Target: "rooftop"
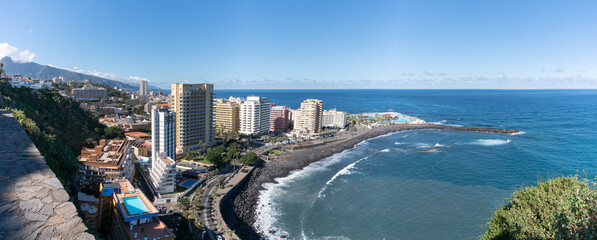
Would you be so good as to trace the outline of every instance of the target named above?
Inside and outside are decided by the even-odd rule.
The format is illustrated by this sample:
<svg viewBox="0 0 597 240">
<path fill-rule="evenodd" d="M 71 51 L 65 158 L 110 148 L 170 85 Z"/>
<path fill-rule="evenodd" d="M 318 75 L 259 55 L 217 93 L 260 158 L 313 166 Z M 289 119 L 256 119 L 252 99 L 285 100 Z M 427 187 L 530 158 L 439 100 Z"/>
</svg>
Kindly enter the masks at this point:
<svg viewBox="0 0 597 240">
<path fill-rule="evenodd" d="M 146 133 L 140 132 L 128 132 L 124 134 L 126 135 L 124 136 L 129 136 L 143 138 L 150 137 L 150 135 Z"/>
<path fill-rule="evenodd" d="M 122 161 L 126 155 L 128 147 L 134 142 L 130 140 L 105 140 L 101 139 L 100 144 L 92 148 L 86 148 L 81 150 L 81 154 L 79 157 L 79 162 L 86 165 L 111 165 L 118 166 Z"/>
</svg>

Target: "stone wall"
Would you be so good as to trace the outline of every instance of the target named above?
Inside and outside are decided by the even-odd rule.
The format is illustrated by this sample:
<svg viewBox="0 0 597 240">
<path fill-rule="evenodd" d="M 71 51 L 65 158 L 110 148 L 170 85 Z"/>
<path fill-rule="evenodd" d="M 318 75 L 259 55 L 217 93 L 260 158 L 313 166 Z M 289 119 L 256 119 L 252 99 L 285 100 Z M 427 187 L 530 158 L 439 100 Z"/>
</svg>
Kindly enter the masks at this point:
<svg viewBox="0 0 597 240">
<path fill-rule="evenodd" d="M 94 239 L 94 235 L 84 232 L 88 229 L 77 214 L 76 206 L 69 200 L 69 196 L 60 182 L 46 163 L 43 157 L 12 114 L 4 111 L 0 111 L 0 239 Z"/>
</svg>

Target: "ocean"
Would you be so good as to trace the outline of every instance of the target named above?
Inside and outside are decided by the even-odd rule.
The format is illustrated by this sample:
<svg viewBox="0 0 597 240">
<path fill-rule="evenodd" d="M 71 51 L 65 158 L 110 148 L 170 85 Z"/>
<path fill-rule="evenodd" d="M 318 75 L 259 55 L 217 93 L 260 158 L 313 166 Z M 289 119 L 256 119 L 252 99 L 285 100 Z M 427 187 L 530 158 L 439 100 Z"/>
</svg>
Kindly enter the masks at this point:
<svg viewBox="0 0 597 240">
<path fill-rule="evenodd" d="M 297 108 L 305 98 L 323 99 L 324 108 L 355 113 L 393 111 L 420 118 L 428 122 L 476 127 L 488 127 L 523 130 L 523 134 L 511 135 L 433 130 L 404 131 L 367 140 L 350 149 L 293 172 L 289 176 L 277 179 L 277 183 L 268 183 L 260 194 L 256 227 L 272 239 L 284 234 L 289 239 L 476 239 L 487 230 L 486 224 L 495 210 L 504 204 L 510 194 L 521 187 L 534 185 L 538 180 L 578 173 L 591 179 L 597 174 L 597 90 L 216 90 L 217 97 L 257 95 L 267 97 L 276 104 Z M 414 151 L 432 147 L 444 152 L 420 153 Z M 275 234 L 268 234 L 268 230 L 275 230 Z"/>
</svg>

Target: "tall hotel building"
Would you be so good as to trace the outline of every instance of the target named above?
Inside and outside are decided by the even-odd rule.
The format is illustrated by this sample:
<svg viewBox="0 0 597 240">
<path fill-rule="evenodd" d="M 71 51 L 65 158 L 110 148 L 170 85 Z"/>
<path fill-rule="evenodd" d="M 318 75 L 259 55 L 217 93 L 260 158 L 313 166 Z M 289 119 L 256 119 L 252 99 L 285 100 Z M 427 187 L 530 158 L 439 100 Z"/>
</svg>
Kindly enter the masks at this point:
<svg viewBox="0 0 597 240">
<path fill-rule="evenodd" d="M 140 84 L 139 95 L 142 96 L 147 96 L 148 94 L 148 82 L 144 80 L 140 80 Z"/>
<path fill-rule="evenodd" d="M 213 84 L 207 84 L 172 84 L 171 89 L 171 110 L 176 113 L 176 143 L 177 149 L 184 151 L 193 150 L 212 145 L 214 141 L 214 134 L 212 121 L 213 119 Z"/>
<path fill-rule="evenodd" d="M 152 159 L 156 159 L 159 153 L 165 153 L 169 157 L 176 160 L 176 143 L 175 145 L 176 129 L 175 127 L 176 123 L 176 112 L 170 112 L 168 108 L 169 104 L 160 104 L 152 106 L 152 123 L 151 127 L 152 131 Z"/>
<path fill-rule="evenodd" d="M 287 107 L 283 106 L 274 106 L 271 108 L 270 117 L 270 131 L 275 132 L 284 132 L 288 129 L 289 119 L 289 110 Z"/>
<path fill-rule="evenodd" d="M 323 104 L 321 100 L 315 99 L 307 99 L 301 103 L 301 107 L 297 110 L 293 116 L 294 124 L 294 131 L 299 133 L 306 134 L 318 133 L 322 126 L 323 108 Z"/>
<path fill-rule="evenodd" d="M 254 135 L 258 135 L 267 134 L 269 130 L 270 116 L 270 112 L 271 104 L 268 98 L 263 97 L 253 96 L 249 96 L 241 105 L 240 122 L 241 124 L 240 129 L 240 133 L 245 134 Z"/>
<path fill-rule="evenodd" d="M 233 132 L 238 132 L 240 129 L 240 105 L 235 102 L 227 102 L 223 101 L 217 102 L 214 103 L 214 111 L 213 115 L 214 119 L 214 127 L 216 131 Z"/>
<path fill-rule="evenodd" d="M 175 137 L 176 133 L 175 129 L 176 113 L 168 111 L 168 104 L 161 104 L 152 106 L 152 140 L 153 144 L 151 164 L 150 177 L 153 189 L 157 193 L 162 194 L 174 192 L 175 188 L 176 162 L 175 164 L 176 154 Z"/>
</svg>

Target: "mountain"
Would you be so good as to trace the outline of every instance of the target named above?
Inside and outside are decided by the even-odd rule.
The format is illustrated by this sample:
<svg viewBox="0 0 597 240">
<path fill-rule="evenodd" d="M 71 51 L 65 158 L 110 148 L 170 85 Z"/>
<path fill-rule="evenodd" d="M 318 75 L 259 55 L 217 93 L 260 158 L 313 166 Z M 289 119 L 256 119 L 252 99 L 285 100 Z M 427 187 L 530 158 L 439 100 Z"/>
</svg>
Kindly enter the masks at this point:
<svg viewBox="0 0 597 240">
<path fill-rule="evenodd" d="M 120 88 L 131 91 L 138 91 L 139 87 L 139 84 L 131 84 L 90 75 L 75 72 L 50 66 L 40 64 L 33 62 L 23 63 L 15 62 L 9 57 L 3 57 L 0 61 L 4 66 L 7 75 L 14 75 L 19 74 L 25 77 L 29 77 L 33 79 L 48 80 L 53 78 L 62 76 L 66 81 L 74 80 L 78 82 L 82 82 L 88 79 L 90 82 L 98 84 L 105 84 L 114 87 Z M 147 87 L 151 90 L 158 91 L 163 89 L 151 85 Z"/>
</svg>

